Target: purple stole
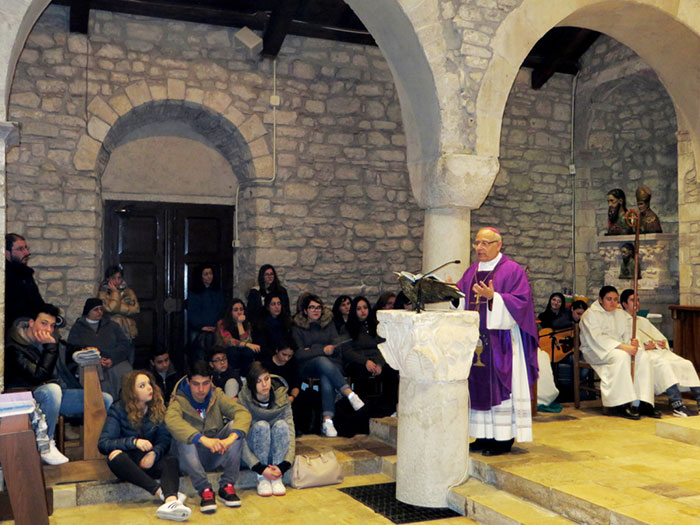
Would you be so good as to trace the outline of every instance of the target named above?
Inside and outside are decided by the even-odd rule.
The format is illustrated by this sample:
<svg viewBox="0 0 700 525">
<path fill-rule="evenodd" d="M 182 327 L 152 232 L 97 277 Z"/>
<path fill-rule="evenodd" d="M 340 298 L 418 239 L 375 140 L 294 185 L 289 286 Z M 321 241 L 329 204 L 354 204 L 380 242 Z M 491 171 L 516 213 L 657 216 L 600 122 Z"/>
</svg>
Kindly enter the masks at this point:
<svg viewBox="0 0 700 525">
<path fill-rule="evenodd" d="M 478 262 L 470 266 L 457 284 L 458 288 L 465 294 L 465 309 L 476 310 L 475 295 L 471 288 L 475 282 L 493 280 L 495 291 L 501 295 L 507 309 L 518 325 L 523 344 L 529 384 L 531 385 L 537 380 L 538 374 L 537 350 L 539 341 L 531 292 L 526 273 L 520 265 L 503 255 L 493 271 L 478 271 Z M 487 330 L 486 323 L 487 301 L 482 297 L 478 307 L 480 318 L 480 335 L 484 349 L 480 356 L 484 367 L 472 365 L 469 380 L 471 407 L 476 410 L 489 410 L 511 396 L 512 374 L 512 344 L 510 330 Z M 474 363 L 478 362 L 475 352 Z"/>
</svg>

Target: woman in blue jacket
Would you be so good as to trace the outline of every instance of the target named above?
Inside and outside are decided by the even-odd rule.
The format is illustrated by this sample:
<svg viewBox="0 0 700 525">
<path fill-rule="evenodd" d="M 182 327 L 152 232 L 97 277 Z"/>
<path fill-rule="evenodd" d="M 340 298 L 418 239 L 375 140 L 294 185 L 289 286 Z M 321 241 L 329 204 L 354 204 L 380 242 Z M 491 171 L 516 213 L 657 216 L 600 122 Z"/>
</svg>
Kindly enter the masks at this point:
<svg viewBox="0 0 700 525">
<path fill-rule="evenodd" d="M 167 454 L 171 441 L 171 437 L 165 426 L 164 420 L 166 409 L 162 394 L 150 372 L 138 370 L 126 374 L 123 379 L 121 400 L 110 407 L 98 443 L 98 448 L 101 453 L 108 456 L 108 467 L 120 479 L 141 487 L 164 502 L 157 510 L 156 514 L 158 518 L 184 522 L 191 514 L 191 510 L 183 504 L 186 495 L 178 493 L 179 472 L 177 459 Z M 160 484 L 155 480 L 160 478 Z"/>
</svg>

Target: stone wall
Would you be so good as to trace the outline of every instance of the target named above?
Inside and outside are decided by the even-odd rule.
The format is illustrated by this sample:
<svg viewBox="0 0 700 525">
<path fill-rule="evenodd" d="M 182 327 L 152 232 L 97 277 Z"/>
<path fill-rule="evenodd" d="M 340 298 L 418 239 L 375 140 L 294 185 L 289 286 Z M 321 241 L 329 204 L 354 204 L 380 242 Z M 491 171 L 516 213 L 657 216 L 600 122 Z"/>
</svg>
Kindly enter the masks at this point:
<svg viewBox="0 0 700 525">
<path fill-rule="evenodd" d="M 607 232 L 607 192 L 615 187 L 625 190 L 628 208 L 636 207 L 635 190 L 644 183 L 652 190 L 651 208 L 658 214 L 664 233 L 678 234 L 678 211 L 677 126 L 675 110 L 666 90 L 650 67 L 630 49 L 611 38 L 602 34 L 583 59 L 576 92 L 576 188 L 577 290 L 595 297 L 602 284 L 631 286 L 631 281 L 607 283 L 603 281 L 608 265 L 599 254 L 597 238 Z M 669 268 L 673 284 L 660 298 L 658 286 L 639 293 L 658 305 L 652 308 L 668 314 L 667 303 L 678 301 L 678 243 L 672 242 Z"/>
<path fill-rule="evenodd" d="M 516 78 L 505 109 L 501 136 L 500 171 L 484 204 L 472 213 L 472 230 L 475 234 L 480 227 L 493 226 L 499 228 L 505 238 L 503 251 L 528 269 L 537 312 L 543 310 L 550 294 L 572 286 L 573 273 L 572 260 L 572 179 L 568 170 L 570 145 L 571 91 L 572 76 L 556 74 L 539 91 L 530 88 L 530 71 L 523 69 Z"/>
<path fill-rule="evenodd" d="M 31 260 L 45 298 L 68 310 L 68 319 L 76 318 L 86 297 L 93 294 L 102 265 L 102 189 L 100 175 L 106 166 L 90 164 L 102 139 L 146 97 L 168 99 L 173 91 L 183 92 L 179 98 L 222 107 L 226 117 L 243 126 L 251 122 L 257 127 L 247 134 L 256 140 L 245 145 L 252 154 L 269 155 L 273 148 L 273 113 L 268 101 L 273 89 L 271 61 L 247 58 L 247 50 L 236 47 L 232 29 L 91 11 L 89 38 L 68 33 L 68 8 L 53 6 L 44 13 L 30 35 L 18 65 L 10 100 L 10 119 L 21 123 L 22 145 L 8 154 L 8 230 L 26 234 L 35 257 Z M 236 294 L 251 286 L 259 264 L 274 263 L 293 298 L 302 290 L 313 289 L 329 300 L 342 292 L 363 293 L 374 298 L 381 290 L 397 288 L 393 269 L 420 269 L 423 214 L 412 199 L 405 162 L 405 144 L 398 101 L 389 69 L 377 48 L 288 36 L 277 62 L 277 93 L 283 102 L 276 114 L 277 182 L 242 187 L 239 209 L 241 248 L 236 251 Z M 272 165 L 255 170 L 248 176 L 268 178 Z M 221 205 L 221 195 L 213 188 L 210 196 Z"/>
</svg>

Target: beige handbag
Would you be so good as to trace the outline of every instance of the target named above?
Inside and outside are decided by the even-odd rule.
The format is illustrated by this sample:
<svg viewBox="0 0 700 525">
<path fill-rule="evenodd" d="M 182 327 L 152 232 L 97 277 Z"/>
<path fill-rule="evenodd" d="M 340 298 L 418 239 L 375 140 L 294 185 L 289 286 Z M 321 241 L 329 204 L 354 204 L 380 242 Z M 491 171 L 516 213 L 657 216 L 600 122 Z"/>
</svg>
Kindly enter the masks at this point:
<svg viewBox="0 0 700 525">
<path fill-rule="evenodd" d="M 322 453 L 318 456 L 297 455 L 293 463 L 291 485 L 296 489 L 300 489 L 341 483 L 343 479 L 342 469 L 338 461 L 332 451 Z"/>
</svg>

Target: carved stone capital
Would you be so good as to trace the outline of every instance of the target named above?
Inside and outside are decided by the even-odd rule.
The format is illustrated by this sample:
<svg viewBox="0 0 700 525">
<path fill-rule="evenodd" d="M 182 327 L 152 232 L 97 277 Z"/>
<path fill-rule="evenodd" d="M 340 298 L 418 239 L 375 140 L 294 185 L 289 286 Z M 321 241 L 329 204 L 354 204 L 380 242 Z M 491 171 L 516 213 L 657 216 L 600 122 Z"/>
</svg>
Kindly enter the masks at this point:
<svg viewBox="0 0 700 525">
<path fill-rule="evenodd" d="M 412 185 L 416 199 L 421 207 L 430 208 L 460 207 L 470 209 L 476 209 L 481 205 L 489 193 L 500 167 L 497 157 L 466 154 L 450 153 L 442 156 L 435 162 L 409 164 Z"/>
<path fill-rule="evenodd" d="M 4 150 L 5 152 L 12 147 L 19 145 L 19 132 L 17 124 L 13 122 L 0 122 L 0 140 L 4 145 Z"/>
<path fill-rule="evenodd" d="M 473 353 L 479 337 L 479 313 L 466 311 L 426 311 L 419 314 L 406 311 L 378 311 L 379 324 L 378 329 L 379 334 L 386 339 L 379 347 L 388 364 L 393 368 L 399 371 L 401 376 L 420 381 L 465 381 L 468 377 L 472 362 Z"/>
</svg>

